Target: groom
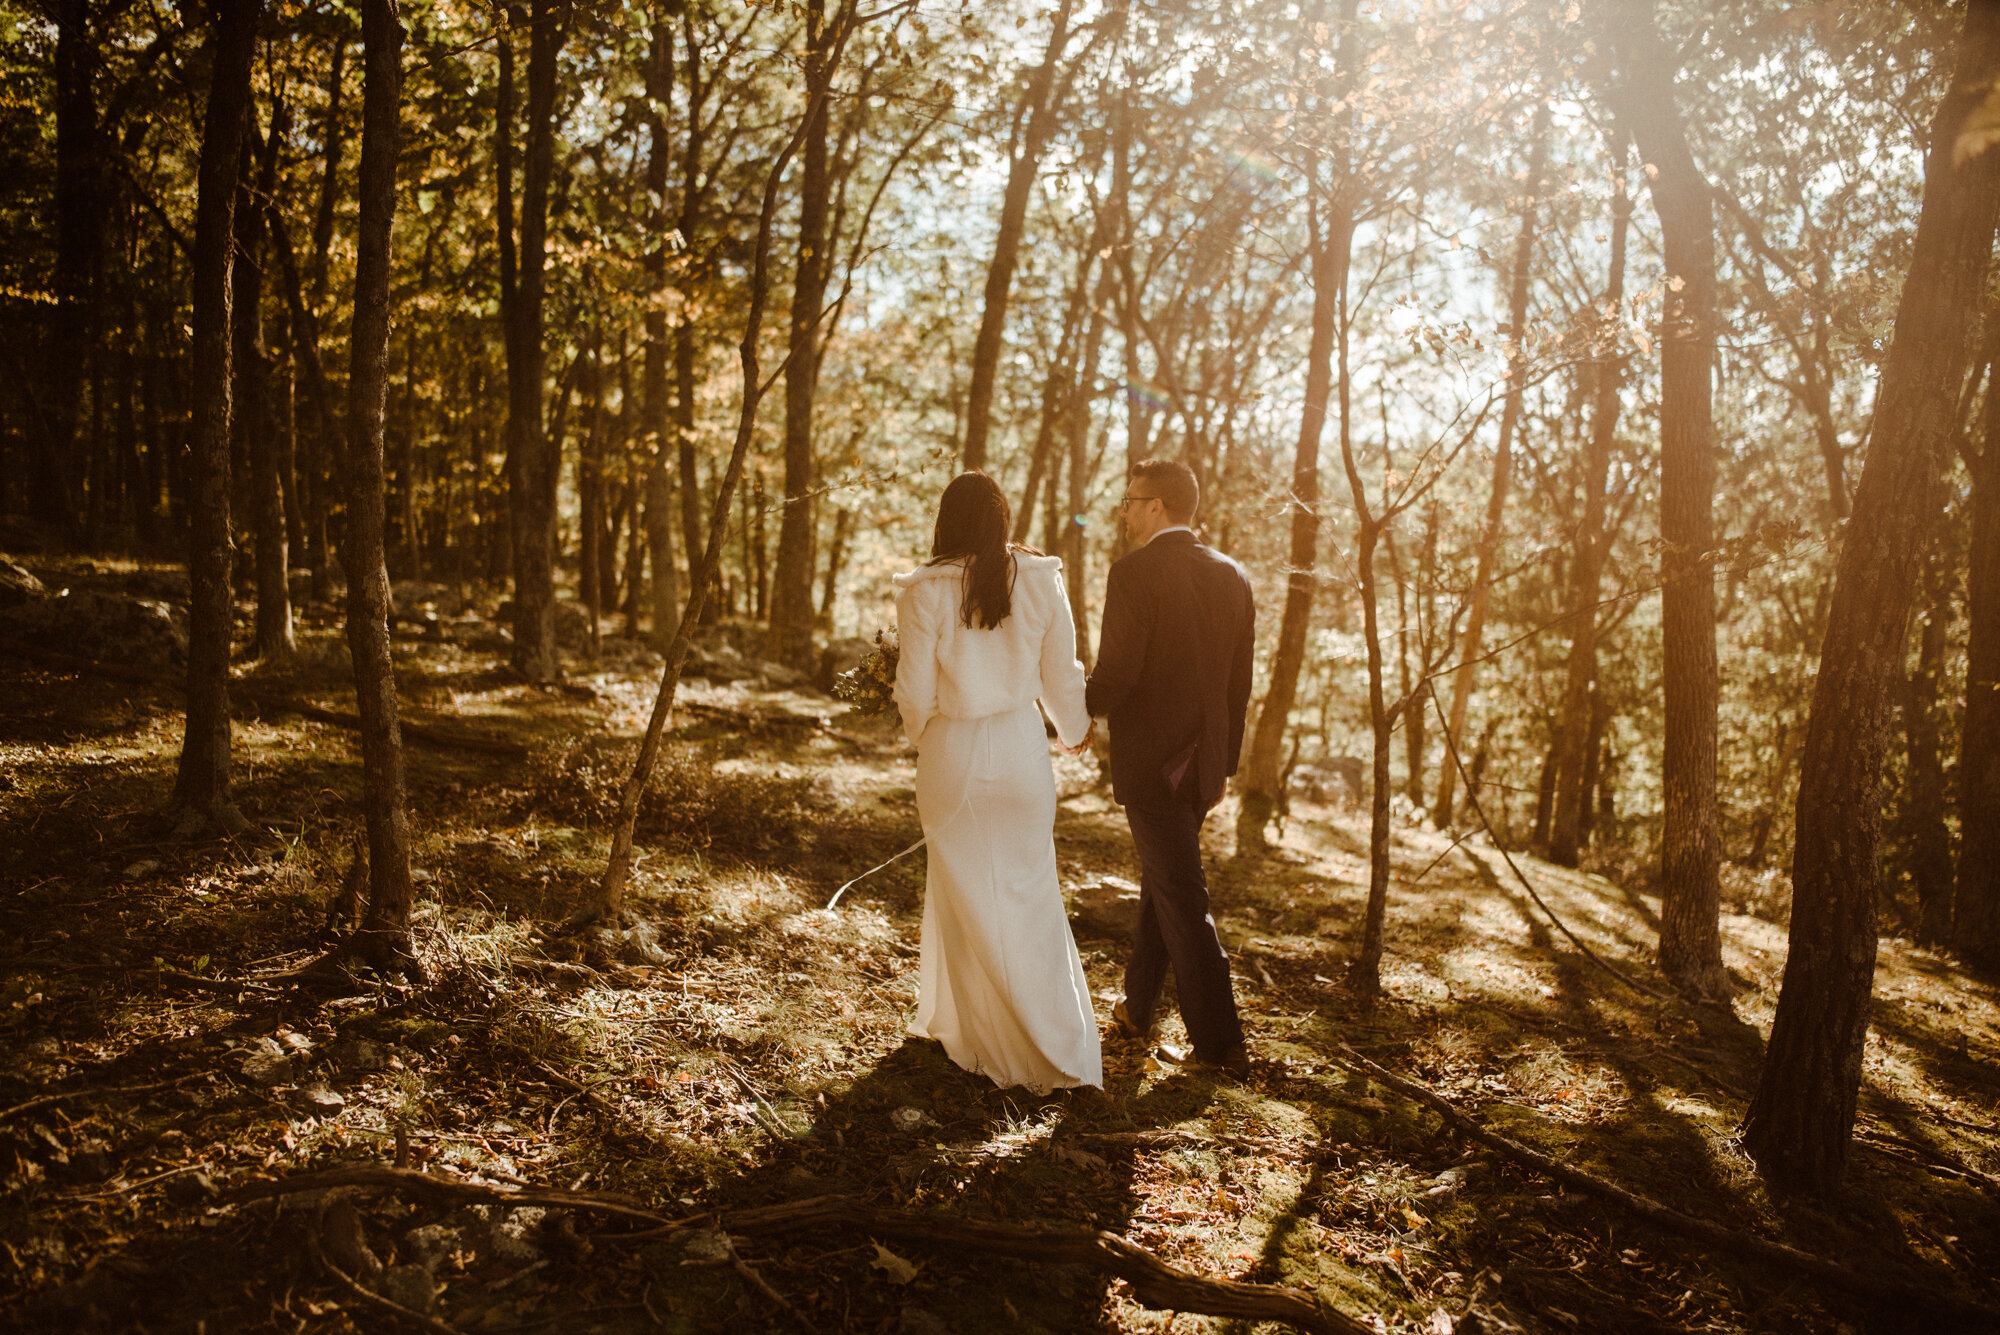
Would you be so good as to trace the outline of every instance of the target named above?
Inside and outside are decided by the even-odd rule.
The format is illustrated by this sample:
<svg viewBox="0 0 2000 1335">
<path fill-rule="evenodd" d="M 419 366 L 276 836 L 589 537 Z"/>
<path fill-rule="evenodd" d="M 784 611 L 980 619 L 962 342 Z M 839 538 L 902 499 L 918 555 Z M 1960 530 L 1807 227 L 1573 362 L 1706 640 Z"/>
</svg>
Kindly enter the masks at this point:
<svg viewBox="0 0 2000 1335">
<path fill-rule="evenodd" d="M 1198 541 L 1190 528 L 1200 500 L 1195 474 L 1181 462 L 1150 460 L 1133 465 L 1120 513 L 1131 551 L 1109 571 L 1097 665 L 1088 680 L 1086 703 L 1092 717 L 1109 717 L 1113 796 L 1125 809 L 1142 870 L 1140 914 L 1115 1023 L 1123 1037 L 1141 1040 L 1156 1031 L 1155 1012 L 1170 965 L 1196 1062 L 1242 1076 L 1249 1066 L 1226 954 L 1215 931 L 1199 843 L 1200 826 L 1237 766 L 1252 678 L 1254 611 L 1251 588 L 1241 566 Z"/>
</svg>

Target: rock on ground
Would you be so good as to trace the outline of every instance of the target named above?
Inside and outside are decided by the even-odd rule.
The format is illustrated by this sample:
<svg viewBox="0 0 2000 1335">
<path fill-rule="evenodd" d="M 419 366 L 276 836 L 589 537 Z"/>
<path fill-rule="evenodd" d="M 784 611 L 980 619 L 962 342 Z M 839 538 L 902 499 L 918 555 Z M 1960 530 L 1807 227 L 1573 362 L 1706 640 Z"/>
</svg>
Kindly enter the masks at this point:
<svg viewBox="0 0 2000 1335">
<path fill-rule="evenodd" d="M 117 594 L 80 590 L 0 608 L 0 636 L 27 641 L 56 651 L 158 671 L 175 670 L 185 665 L 188 641 L 185 617 L 166 602 Z"/>
<path fill-rule="evenodd" d="M 48 593 L 45 585 L 26 568 L 0 558 L 0 607 L 11 607 L 47 597 Z"/>
</svg>

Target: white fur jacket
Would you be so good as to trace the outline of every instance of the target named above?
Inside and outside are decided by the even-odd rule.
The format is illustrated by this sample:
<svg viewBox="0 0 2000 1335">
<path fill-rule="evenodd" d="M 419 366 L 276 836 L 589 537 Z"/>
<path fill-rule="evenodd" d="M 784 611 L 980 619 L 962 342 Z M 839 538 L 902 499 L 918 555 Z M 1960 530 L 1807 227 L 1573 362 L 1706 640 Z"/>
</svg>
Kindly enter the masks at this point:
<svg viewBox="0 0 2000 1335">
<path fill-rule="evenodd" d="M 1058 557 L 1016 553 L 1010 616 L 996 628 L 966 627 L 960 615 L 966 573 L 962 563 L 931 564 L 895 577 L 900 655 L 894 692 L 907 737 L 918 743 L 934 716 L 974 719 L 1016 710 L 1040 699 L 1064 744 L 1075 745 L 1088 731 L 1089 719 L 1085 706 L 1085 673 L 1076 656 L 1076 637 Z"/>
</svg>

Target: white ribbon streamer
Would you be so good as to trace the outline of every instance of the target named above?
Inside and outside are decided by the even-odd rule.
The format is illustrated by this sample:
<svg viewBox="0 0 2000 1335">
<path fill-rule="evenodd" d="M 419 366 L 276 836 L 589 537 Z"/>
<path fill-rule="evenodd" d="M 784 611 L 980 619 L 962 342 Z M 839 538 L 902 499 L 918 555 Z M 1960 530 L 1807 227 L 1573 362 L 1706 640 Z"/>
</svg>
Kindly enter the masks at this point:
<svg viewBox="0 0 2000 1335">
<path fill-rule="evenodd" d="M 840 887 L 826 907 L 827 912 L 833 910 L 846 892 L 855 885 L 923 847 L 928 841 L 927 835 L 880 864 L 859 875 Z"/>
</svg>

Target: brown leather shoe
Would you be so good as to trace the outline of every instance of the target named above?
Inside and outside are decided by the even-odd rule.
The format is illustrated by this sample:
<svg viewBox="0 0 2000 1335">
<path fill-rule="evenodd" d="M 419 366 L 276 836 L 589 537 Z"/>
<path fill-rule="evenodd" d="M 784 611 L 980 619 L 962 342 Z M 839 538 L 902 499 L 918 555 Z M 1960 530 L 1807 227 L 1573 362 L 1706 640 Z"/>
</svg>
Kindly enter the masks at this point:
<svg viewBox="0 0 2000 1335">
<path fill-rule="evenodd" d="M 1125 1000 L 1120 1000 L 1114 1004 L 1112 1015 L 1112 1024 L 1115 1035 L 1125 1041 L 1149 1043 L 1157 1039 L 1159 1030 L 1157 1021 L 1153 1022 L 1144 1032 L 1131 1020 Z"/>
<path fill-rule="evenodd" d="M 1250 1061 L 1246 1046 L 1239 1045 L 1216 1059 L 1196 1058 L 1186 1063 L 1182 1069 L 1223 1074 L 1238 1080 L 1247 1079 L 1250 1073 Z"/>
</svg>

